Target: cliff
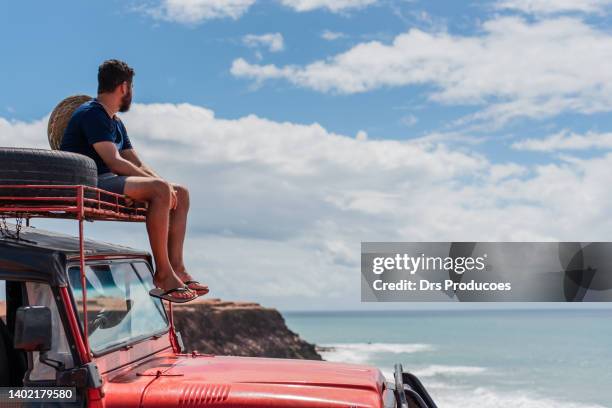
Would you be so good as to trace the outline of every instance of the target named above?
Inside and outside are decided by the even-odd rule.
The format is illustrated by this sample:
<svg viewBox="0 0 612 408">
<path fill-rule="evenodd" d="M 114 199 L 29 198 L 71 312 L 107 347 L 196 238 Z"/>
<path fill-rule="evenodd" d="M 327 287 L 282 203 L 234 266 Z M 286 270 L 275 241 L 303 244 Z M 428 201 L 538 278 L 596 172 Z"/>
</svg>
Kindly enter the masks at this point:
<svg viewBox="0 0 612 408">
<path fill-rule="evenodd" d="M 200 352 L 221 355 L 251 356 L 266 357 L 307 359 L 322 360 L 321 356 L 317 352 L 314 345 L 306 342 L 288 328 L 281 314 L 275 309 L 263 307 L 256 303 L 222 301 L 218 299 L 204 299 L 195 301 L 182 305 L 174 305 L 174 312 L 175 326 L 181 333 L 186 349 L 190 351 L 196 350 Z"/>
</svg>

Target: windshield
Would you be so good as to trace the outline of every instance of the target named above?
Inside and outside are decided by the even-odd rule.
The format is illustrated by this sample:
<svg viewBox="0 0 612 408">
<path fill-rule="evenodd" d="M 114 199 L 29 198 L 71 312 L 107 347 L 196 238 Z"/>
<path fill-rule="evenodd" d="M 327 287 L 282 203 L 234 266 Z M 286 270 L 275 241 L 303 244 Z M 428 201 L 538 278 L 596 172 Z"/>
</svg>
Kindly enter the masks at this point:
<svg viewBox="0 0 612 408">
<path fill-rule="evenodd" d="M 168 322 L 160 300 L 150 297 L 148 293 L 153 287 L 151 272 L 145 262 L 123 262 L 119 263 L 92 265 L 86 266 L 89 344 L 93 352 L 97 352 L 163 331 L 167 328 Z M 82 322 L 82 294 L 79 266 L 69 268 L 69 279 L 78 307 L 79 316 Z"/>
</svg>

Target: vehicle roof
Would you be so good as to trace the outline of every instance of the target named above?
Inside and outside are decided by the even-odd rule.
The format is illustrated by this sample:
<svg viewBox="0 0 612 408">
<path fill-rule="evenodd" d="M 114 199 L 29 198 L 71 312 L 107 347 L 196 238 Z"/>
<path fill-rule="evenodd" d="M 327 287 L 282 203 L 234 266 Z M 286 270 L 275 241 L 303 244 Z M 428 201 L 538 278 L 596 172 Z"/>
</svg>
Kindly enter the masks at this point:
<svg viewBox="0 0 612 408">
<path fill-rule="evenodd" d="M 55 286 L 68 286 L 68 280 L 66 267 L 71 258 L 79 257 L 79 241 L 77 237 L 32 227 L 22 227 L 19 234 L 19 239 L 10 238 L 0 232 L 0 279 L 15 279 L 16 275 L 22 280 L 40 280 L 48 282 Z M 85 257 L 100 256 L 146 257 L 151 262 L 150 256 L 148 252 L 114 244 L 91 240 L 85 240 Z M 10 232 L 15 232 L 15 224 L 6 224 Z"/>
</svg>

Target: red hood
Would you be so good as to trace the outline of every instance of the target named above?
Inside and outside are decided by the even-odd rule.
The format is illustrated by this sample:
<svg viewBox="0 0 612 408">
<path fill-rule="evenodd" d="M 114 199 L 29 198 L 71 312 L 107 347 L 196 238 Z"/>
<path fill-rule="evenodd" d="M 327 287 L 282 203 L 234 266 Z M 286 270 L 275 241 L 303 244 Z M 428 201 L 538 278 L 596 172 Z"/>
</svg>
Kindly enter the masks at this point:
<svg viewBox="0 0 612 408">
<path fill-rule="evenodd" d="M 143 389 L 141 407 L 197 407 L 219 404 L 224 406 L 257 407 L 381 407 L 384 378 L 378 369 L 367 366 L 303 360 L 211 356 L 188 356 L 182 355 L 159 359 L 135 369 L 110 382 L 119 385 L 134 384 L 128 377 L 151 380 Z"/>
</svg>

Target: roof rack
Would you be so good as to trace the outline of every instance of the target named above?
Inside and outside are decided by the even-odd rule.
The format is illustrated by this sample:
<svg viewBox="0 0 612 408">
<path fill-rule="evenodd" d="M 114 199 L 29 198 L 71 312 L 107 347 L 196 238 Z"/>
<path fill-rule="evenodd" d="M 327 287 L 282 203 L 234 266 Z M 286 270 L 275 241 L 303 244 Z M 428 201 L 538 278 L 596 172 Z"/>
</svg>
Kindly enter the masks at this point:
<svg viewBox="0 0 612 408">
<path fill-rule="evenodd" d="M 141 202 L 135 202 L 129 206 L 126 201 L 127 197 L 97 188 L 81 185 L 0 185 L 0 218 L 3 222 L 6 217 L 17 219 L 17 226 L 16 235 L 8 237 L 19 240 L 19 232 L 21 225 L 21 220 L 25 219 L 28 226 L 30 218 L 51 218 L 74 219 L 78 221 L 79 233 L 79 259 L 82 294 L 82 304 L 83 316 L 88 316 L 87 309 L 87 297 L 85 267 L 84 240 L 84 221 L 104 220 L 113 221 L 142 222 L 146 220 L 146 206 Z M 82 322 L 84 337 L 83 343 L 79 343 L 79 353 L 84 363 L 91 361 L 89 350 L 87 317 Z M 60 293 L 68 298 L 67 288 L 60 288 Z M 66 307 L 73 307 L 69 303 Z"/>
<path fill-rule="evenodd" d="M 140 201 L 128 206 L 126 201 L 127 197 L 97 188 L 81 185 L 0 185 L 0 216 L 7 217 L 18 217 L 26 219 L 35 218 L 58 218 L 84 220 L 92 221 L 97 220 L 138 222 L 143 222 L 146 218 L 146 205 Z"/>
</svg>

